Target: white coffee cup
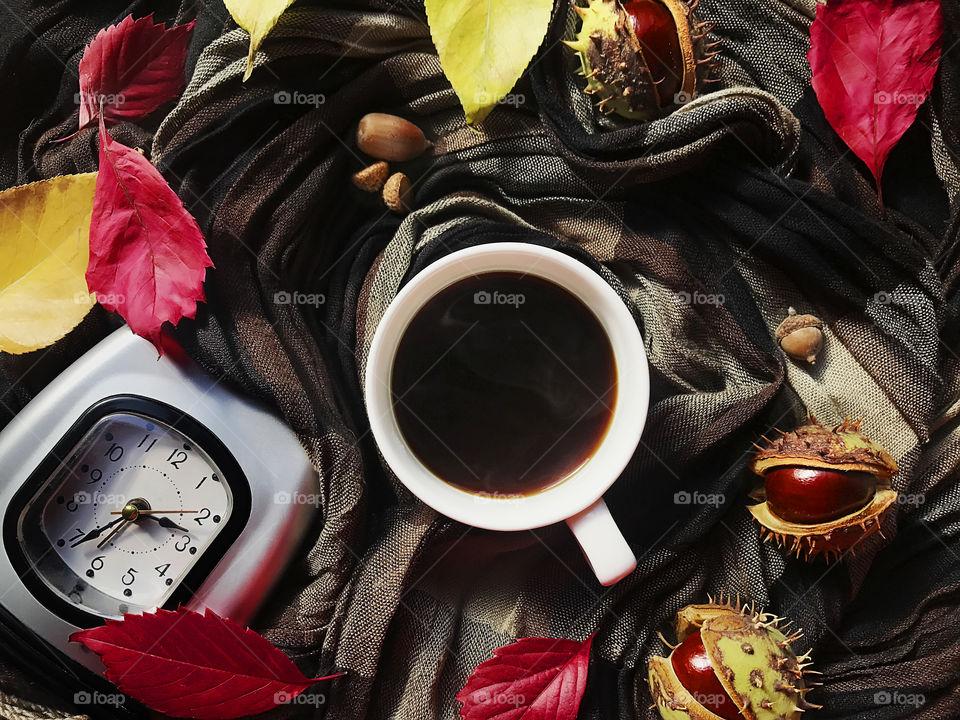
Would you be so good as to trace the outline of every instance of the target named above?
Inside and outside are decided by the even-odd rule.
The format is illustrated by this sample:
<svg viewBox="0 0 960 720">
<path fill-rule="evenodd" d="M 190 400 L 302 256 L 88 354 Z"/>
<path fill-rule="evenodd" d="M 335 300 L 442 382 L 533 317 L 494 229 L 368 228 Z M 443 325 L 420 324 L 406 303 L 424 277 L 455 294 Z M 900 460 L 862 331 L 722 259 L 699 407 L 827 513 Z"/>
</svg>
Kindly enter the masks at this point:
<svg viewBox="0 0 960 720">
<path fill-rule="evenodd" d="M 378 324 L 368 357 L 365 378 L 365 398 L 372 432 L 385 461 L 404 485 L 430 507 L 453 519 L 480 528 L 505 531 L 529 530 L 566 520 L 601 584 L 612 585 L 636 569 L 636 559 L 612 517 L 602 497 L 625 468 L 640 441 L 649 402 L 649 378 L 642 336 L 629 310 L 611 286 L 586 265 L 559 251 L 525 243 L 501 242 L 456 251 L 423 269 L 402 288 Z M 518 497 L 482 497 L 449 484 L 429 470 L 414 454 L 404 440 L 394 413 L 390 386 L 394 359 L 400 341 L 411 320 L 432 297 L 459 280 L 479 274 L 498 271 L 531 274 L 555 283 L 580 299 L 599 319 L 611 343 L 618 378 L 614 410 L 606 435 L 586 462 L 563 481 L 536 493 Z"/>
</svg>

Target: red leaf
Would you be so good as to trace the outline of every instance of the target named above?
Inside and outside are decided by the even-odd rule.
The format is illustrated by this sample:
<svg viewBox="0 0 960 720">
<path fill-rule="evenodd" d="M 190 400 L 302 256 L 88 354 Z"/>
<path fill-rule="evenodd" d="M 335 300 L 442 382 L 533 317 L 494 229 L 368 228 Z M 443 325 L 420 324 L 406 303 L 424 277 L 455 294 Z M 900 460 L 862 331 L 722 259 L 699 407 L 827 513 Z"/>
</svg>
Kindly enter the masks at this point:
<svg viewBox="0 0 960 720">
<path fill-rule="evenodd" d="M 184 66 L 187 48 L 196 21 L 167 29 L 163 23 L 155 24 L 151 15 L 135 20 L 129 15 L 117 25 L 112 25 L 100 31 L 86 49 L 79 65 L 80 130 L 96 121 L 102 100 L 103 113 L 108 121 L 131 120 L 142 118 L 165 102 L 176 97 L 184 84 Z"/>
<path fill-rule="evenodd" d="M 207 267 L 212 267 L 202 234 L 196 222 L 154 166 L 139 152 L 114 141 L 107 132 L 101 116 L 100 121 L 99 165 L 90 230 L 90 261 L 86 274 L 89 289 L 106 309 L 118 312 L 136 334 L 151 340 L 162 355 L 161 328 L 166 321 L 175 324 L 183 317 L 194 318 L 197 302 L 204 300 L 203 281 Z"/>
<path fill-rule="evenodd" d="M 98 654 L 106 666 L 105 676 L 122 691 L 154 710 L 177 717 L 204 719 L 228 719 L 259 713 L 291 700 L 315 683 L 341 674 L 312 679 L 304 676 L 289 658 L 260 635 L 208 610 L 203 615 L 180 607 L 176 612 L 161 610 L 140 615 L 125 615 L 123 620 L 107 620 L 105 625 L 76 632 L 69 638 Z"/>
<path fill-rule="evenodd" d="M 524 638 L 495 650 L 493 658 L 482 663 L 476 668 L 457 698 L 463 705 L 460 714 L 461 720 L 573 720 L 576 716 L 585 690 L 589 663 L 589 657 L 593 636 L 580 643 L 564 639 Z"/>
<path fill-rule="evenodd" d="M 827 5 L 819 5 L 811 30 L 811 47 L 808 58 L 813 73 L 812 85 L 828 120 L 837 133 L 873 173 L 882 202 L 881 179 L 885 163 L 891 151 L 910 126 L 932 88 L 941 54 L 943 27 L 940 0 L 830 0 Z"/>
</svg>

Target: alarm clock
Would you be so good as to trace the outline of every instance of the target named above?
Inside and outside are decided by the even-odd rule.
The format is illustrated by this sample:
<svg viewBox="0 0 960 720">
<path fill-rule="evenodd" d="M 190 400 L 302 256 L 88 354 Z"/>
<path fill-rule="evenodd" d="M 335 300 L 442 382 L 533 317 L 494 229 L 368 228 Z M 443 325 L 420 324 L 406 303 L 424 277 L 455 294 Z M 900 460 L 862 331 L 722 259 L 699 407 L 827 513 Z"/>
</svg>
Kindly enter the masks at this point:
<svg viewBox="0 0 960 720">
<path fill-rule="evenodd" d="M 204 373 L 179 347 L 171 347 L 159 358 L 153 345 L 124 327 L 109 336 L 48 385 L 0 433 L 0 513 L 2 517 L 3 551 L 0 555 L 0 644 L 37 672 L 83 675 L 72 667 L 73 661 L 98 675 L 104 669 L 97 655 L 68 639 L 72 633 L 124 615 L 185 606 L 201 612 L 206 608 L 244 625 L 264 600 L 316 513 L 319 479 L 295 434 L 274 414 Z"/>
</svg>

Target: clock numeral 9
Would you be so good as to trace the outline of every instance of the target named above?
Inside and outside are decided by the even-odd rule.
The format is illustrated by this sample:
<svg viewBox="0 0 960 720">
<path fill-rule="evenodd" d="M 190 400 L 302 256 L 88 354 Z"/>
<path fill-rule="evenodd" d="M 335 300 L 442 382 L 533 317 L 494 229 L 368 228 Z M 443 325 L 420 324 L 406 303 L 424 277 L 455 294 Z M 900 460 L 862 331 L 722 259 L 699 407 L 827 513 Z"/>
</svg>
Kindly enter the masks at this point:
<svg viewBox="0 0 960 720">
<path fill-rule="evenodd" d="M 181 552 L 185 551 L 191 542 L 191 537 L 188 535 L 183 535 L 177 542 L 174 546 L 177 551 Z"/>
<path fill-rule="evenodd" d="M 90 471 L 90 479 L 87 484 L 94 484 L 99 482 L 102 478 L 102 471 L 95 468 Z"/>
<path fill-rule="evenodd" d="M 135 580 L 135 575 L 138 571 L 132 567 L 127 570 L 127 572 L 121 577 L 121 581 L 123 584 L 128 586 L 133 584 Z"/>
</svg>

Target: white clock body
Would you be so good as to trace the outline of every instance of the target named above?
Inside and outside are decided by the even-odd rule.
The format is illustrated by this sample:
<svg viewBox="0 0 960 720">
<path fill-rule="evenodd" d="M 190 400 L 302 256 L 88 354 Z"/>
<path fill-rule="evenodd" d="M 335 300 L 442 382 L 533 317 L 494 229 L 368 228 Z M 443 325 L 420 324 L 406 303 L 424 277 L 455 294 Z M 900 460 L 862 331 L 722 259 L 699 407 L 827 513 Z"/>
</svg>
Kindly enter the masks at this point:
<svg viewBox="0 0 960 720">
<path fill-rule="evenodd" d="M 99 344 L 50 384 L 0 432 L 0 513 L 3 517 L 4 552 L 0 553 L 0 606 L 28 630 L 98 674 L 103 668 L 97 656 L 67 638 L 76 630 L 115 617 L 182 603 L 197 612 L 207 608 L 242 624 L 248 622 L 277 579 L 317 513 L 318 479 L 296 435 L 275 415 L 208 376 L 176 347 L 159 359 L 153 346 L 123 327 Z M 143 513 L 132 520 L 119 513 L 132 501 Z"/>
</svg>

